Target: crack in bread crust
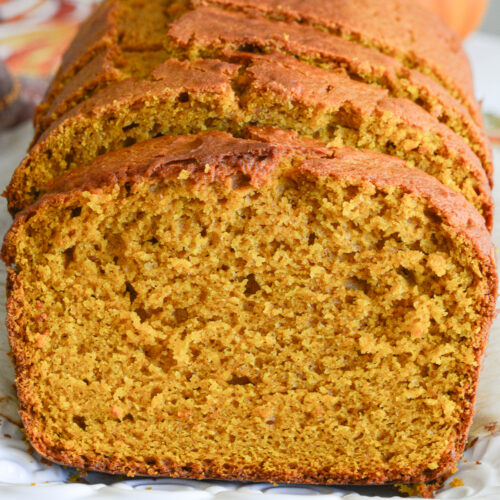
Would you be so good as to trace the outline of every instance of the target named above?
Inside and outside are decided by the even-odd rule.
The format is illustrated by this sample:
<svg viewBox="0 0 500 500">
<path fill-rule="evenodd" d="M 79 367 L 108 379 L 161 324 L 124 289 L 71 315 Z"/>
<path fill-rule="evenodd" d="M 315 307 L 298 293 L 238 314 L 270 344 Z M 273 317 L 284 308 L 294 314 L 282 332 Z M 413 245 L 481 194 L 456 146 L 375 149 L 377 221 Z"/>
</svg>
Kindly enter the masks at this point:
<svg viewBox="0 0 500 500">
<path fill-rule="evenodd" d="M 332 0 L 326 3 L 321 0 L 288 0 L 284 2 L 278 0 L 193 0 L 193 5 L 208 5 L 241 12 L 262 12 L 271 19 L 282 20 L 292 20 L 301 24 L 306 24 L 359 43 L 396 58 L 409 69 L 416 69 L 434 79 L 446 88 L 455 97 L 461 99 L 475 118 L 479 120 L 480 112 L 474 96 L 470 66 L 458 38 L 441 20 L 410 0 L 392 0 L 383 4 L 383 12 L 379 11 L 382 5 L 372 0 L 354 3 L 341 0 Z M 378 17 L 381 27 L 372 21 Z M 429 30 L 431 24 L 433 29 Z"/>
<path fill-rule="evenodd" d="M 171 53 L 181 58 L 187 53 L 192 60 L 201 57 L 214 58 L 223 57 L 225 50 L 258 51 L 265 53 L 278 50 L 303 62 L 335 71 L 343 68 L 352 79 L 365 82 L 389 90 L 391 97 L 402 97 L 412 100 L 464 138 L 480 158 L 485 169 L 490 177 L 492 172 L 491 148 L 481 126 L 475 123 L 466 107 L 453 97 L 431 78 L 415 70 L 406 68 L 396 59 L 354 42 L 316 30 L 308 25 L 300 25 L 290 22 L 272 21 L 262 17 L 207 7 L 200 7 L 181 16 L 171 25 L 168 35 L 173 40 Z"/>
</svg>

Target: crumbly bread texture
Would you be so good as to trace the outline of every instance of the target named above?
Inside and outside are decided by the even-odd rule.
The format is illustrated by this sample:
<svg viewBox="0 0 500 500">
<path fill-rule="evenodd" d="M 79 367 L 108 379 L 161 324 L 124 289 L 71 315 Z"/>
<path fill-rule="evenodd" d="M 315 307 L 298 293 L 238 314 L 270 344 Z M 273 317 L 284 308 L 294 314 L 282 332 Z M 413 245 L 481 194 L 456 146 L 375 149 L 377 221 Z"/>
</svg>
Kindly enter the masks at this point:
<svg viewBox="0 0 500 500">
<path fill-rule="evenodd" d="M 492 203 L 488 179 L 479 159 L 461 137 L 409 99 L 389 97 L 387 90 L 352 80 L 348 75 L 309 65 L 281 53 L 261 55 L 238 52 L 227 54 L 228 62 L 217 59 L 200 59 L 193 61 L 168 60 L 153 70 L 150 80 L 127 79 L 105 89 L 77 105 L 50 126 L 44 133 L 15 173 L 7 189 L 10 210 L 14 212 L 26 207 L 47 190 L 49 182 L 69 169 L 89 164 L 98 155 L 160 135 L 191 133 L 212 129 L 229 131 L 238 137 L 244 137 L 247 125 L 271 126 L 294 130 L 307 137 L 314 137 L 333 144 L 354 146 L 401 156 L 411 166 L 422 169 L 465 196 L 485 218 L 489 229 L 492 223 Z"/>
<path fill-rule="evenodd" d="M 91 166 L 67 173 L 52 186 L 52 191 L 18 216 L 4 243 L 3 257 L 9 265 L 8 323 L 22 417 L 30 441 L 41 454 L 60 463 L 112 473 L 306 483 L 402 483 L 430 481 L 452 470 L 462 453 L 471 419 L 478 374 L 496 299 L 495 260 L 489 234 L 479 213 L 461 196 L 418 169 L 407 168 L 400 159 L 349 148 L 324 149 L 324 145 L 283 131 L 251 130 L 252 140 L 242 140 L 220 132 L 156 138 L 98 158 Z"/>
</svg>

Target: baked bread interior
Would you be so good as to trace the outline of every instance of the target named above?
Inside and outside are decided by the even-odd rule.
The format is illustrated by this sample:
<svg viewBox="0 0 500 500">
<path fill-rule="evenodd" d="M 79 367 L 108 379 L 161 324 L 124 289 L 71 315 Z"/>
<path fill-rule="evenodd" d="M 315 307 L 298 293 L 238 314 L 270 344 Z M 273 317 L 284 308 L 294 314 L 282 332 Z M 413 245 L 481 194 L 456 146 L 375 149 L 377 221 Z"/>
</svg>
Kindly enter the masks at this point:
<svg viewBox="0 0 500 500">
<path fill-rule="evenodd" d="M 481 215 L 460 195 L 439 183 L 435 178 L 390 156 L 347 148 L 325 150 L 278 132 L 253 130 L 254 140 L 241 140 L 220 132 L 156 138 L 100 157 L 91 165 L 66 174 L 53 185 L 50 192 L 18 216 L 4 243 L 3 257 L 9 265 L 9 331 L 23 421 L 30 441 L 39 453 L 62 464 L 120 474 L 311 483 L 404 483 L 429 481 L 452 470 L 462 453 L 472 415 L 479 368 L 494 310 L 496 282 L 493 248 Z"/>
</svg>

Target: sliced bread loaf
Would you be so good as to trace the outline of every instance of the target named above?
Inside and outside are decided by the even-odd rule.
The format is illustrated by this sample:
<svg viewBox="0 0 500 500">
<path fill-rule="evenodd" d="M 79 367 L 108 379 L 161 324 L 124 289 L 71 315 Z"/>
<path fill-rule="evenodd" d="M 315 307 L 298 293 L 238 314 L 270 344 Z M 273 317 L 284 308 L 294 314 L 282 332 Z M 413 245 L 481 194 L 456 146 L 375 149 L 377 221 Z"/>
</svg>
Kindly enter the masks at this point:
<svg viewBox="0 0 500 500">
<path fill-rule="evenodd" d="M 418 70 L 414 62 L 406 63 L 395 56 L 382 52 L 375 46 L 365 44 L 344 33 L 326 32 L 315 24 L 299 23 L 293 16 L 278 20 L 254 9 L 250 12 L 240 11 L 218 5 L 208 6 L 192 5 L 185 1 L 170 2 L 154 1 L 136 11 L 134 20 L 132 10 L 138 7 L 138 1 L 122 0 L 108 3 L 108 7 L 100 16 L 100 26 L 85 27 L 67 56 L 58 76 L 54 80 L 53 84 L 35 118 L 36 130 L 35 138 L 39 137 L 48 126 L 73 106 L 90 97 L 111 83 L 130 77 L 148 79 L 153 68 L 170 57 L 187 58 L 221 58 L 225 49 L 255 52 L 282 51 L 310 64 L 334 70 L 344 69 L 351 77 L 389 90 L 390 96 L 408 98 L 422 107 L 465 139 L 481 160 L 486 171 L 491 177 L 492 167 L 491 149 L 483 131 L 481 117 L 476 107 L 471 109 L 451 91 L 430 75 L 428 68 Z M 448 47 L 441 47 L 451 63 L 457 55 Z"/>
</svg>

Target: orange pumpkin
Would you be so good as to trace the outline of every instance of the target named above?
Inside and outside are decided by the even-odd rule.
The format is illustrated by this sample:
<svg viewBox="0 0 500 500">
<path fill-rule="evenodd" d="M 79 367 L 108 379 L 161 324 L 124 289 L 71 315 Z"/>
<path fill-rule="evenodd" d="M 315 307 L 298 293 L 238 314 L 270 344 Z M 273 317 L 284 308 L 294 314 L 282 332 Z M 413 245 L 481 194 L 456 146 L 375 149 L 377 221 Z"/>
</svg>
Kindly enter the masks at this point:
<svg viewBox="0 0 500 500">
<path fill-rule="evenodd" d="M 487 7 L 488 0 L 418 0 L 422 5 L 431 10 L 443 18 L 447 24 L 453 28 L 463 39 L 478 27 L 483 17 Z"/>
</svg>

